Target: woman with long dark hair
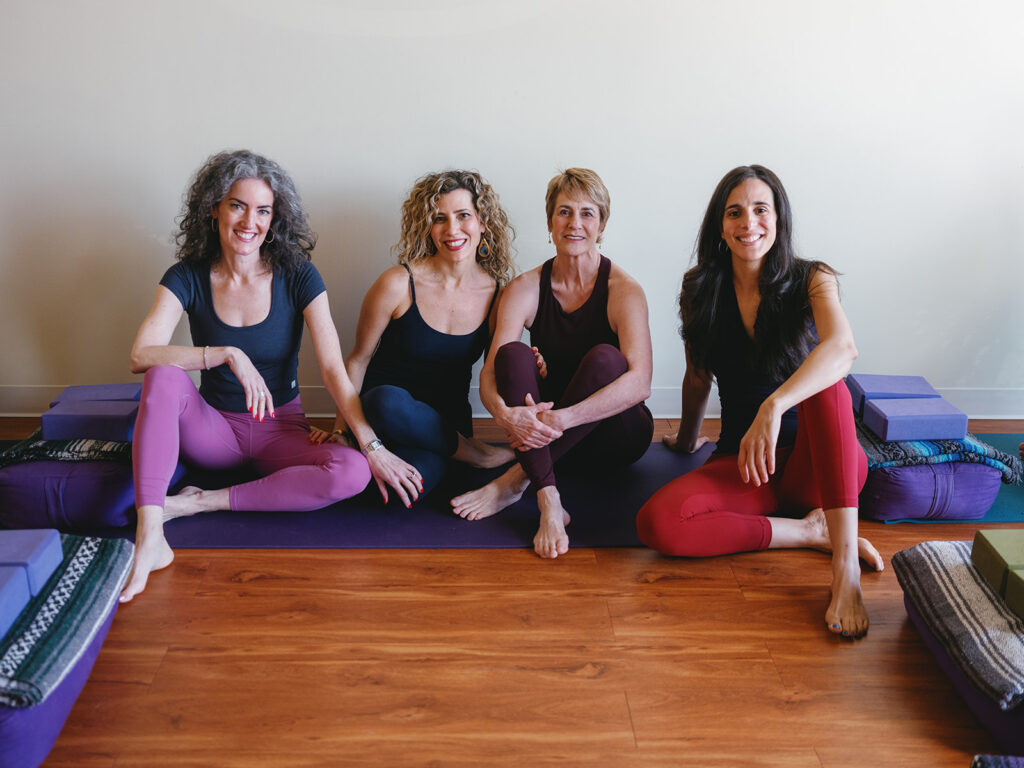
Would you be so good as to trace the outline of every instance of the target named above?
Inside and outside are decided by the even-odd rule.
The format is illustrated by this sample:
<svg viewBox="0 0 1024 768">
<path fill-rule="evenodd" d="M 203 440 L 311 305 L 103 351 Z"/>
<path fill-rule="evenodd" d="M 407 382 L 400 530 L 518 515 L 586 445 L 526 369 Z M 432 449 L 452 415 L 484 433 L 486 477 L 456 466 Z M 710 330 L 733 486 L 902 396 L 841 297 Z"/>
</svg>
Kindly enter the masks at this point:
<svg viewBox="0 0 1024 768">
<path fill-rule="evenodd" d="M 843 380 L 857 354 L 851 329 L 840 303 L 836 272 L 825 263 L 797 258 L 792 245 L 792 218 L 788 197 L 776 174 L 759 165 L 733 168 L 718 184 L 706 211 L 697 242 L 696 263 L 685 275 L 679 302 L 686 359 L 682 390 L 682 414 L 678 433 L 665 438 L 666 445 L 679 452 L 695 452 L 707 439 L 699 435 L 713 379 L 717 380 L 721 404 L 721 434 L 714 454 L 705 465 L 660 489 L 641 509 L 637 521 L 639 536 L 650 547 L 671 555 L 706 556 L 769 548 L 808 547 L 832 551 L 832 598 L 825 617 L 830 632 L 856 638 L 866 633 L 869 619 L 861 597 L 859 557 L 879 571 L 884 565 L 875 547 L 857 535 L 857 498 L 867 476 L 866 458 L 857 441 L 850 396 Z"/>
</svg>

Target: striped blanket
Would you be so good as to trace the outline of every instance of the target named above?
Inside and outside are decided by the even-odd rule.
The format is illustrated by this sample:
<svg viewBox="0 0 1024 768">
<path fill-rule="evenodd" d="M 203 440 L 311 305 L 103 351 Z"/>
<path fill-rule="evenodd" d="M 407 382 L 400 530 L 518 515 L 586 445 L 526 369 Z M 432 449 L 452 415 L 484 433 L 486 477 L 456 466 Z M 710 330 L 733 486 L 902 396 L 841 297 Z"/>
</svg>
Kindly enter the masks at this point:
<svg viewBox="0 0 1024 768">
<path fill-rule="evenodd" d="M 933 542 L 922 543 L 896 553 L 892 559 L 894 571 L 906 596 L 918 610 L 934 636 L 971 681 L 1004 711 L 1013 709 L 1024 701 L 1024 621 L 1009 609 L 975 568 L 970 557 L 971 542 Z"/>
<path fill-rule="evenodd" d="M 983 442 L 970 433 L 962 440 L 882 441 L 857 420 L 857 432 L 859 441 L 867 456 L 869 471 L 883 468 L 956 462 L 979 463 L 994 467 L 1002 473 L 1003 482 L 1009 484 L 1024 484 L 1024 466 L 1019 457 L 1008 454 Z"/>
<path fill-rule="evenodd" d="M 116 605 L 120 589 L 132 561 L 134 546 L 130 541 L 65 535 L 61 537 L 64 558 L 43 589 L 28 605 L 6 635 L 0 638 L 0 704 L 15 708 L 24 708 L 39 704 L 61 683 L 91 644 L 95 635 Z"/>
<path fill-rule="evenodd" d="M 91 439 L 47 440 L 42 439 L 41 429 L 37 429 L 33 434 L 0 453 L 0 469 L 13 464 L 34 461 L 80 461 L 101 460 L 131 463 L 131 443 Z"/>
</svg>

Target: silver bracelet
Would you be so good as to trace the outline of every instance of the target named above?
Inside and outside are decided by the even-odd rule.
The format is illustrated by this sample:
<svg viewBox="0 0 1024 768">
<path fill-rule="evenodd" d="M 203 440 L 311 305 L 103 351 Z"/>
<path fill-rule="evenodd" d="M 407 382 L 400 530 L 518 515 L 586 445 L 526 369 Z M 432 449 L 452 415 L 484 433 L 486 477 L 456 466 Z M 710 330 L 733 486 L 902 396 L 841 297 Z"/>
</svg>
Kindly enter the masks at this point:
<svg viewBox="0 0 1024 768">
<path fill-rule="evenodd" d="M 204 346 L 203 350 L 203 354 L 204 370 L 208 370 L 209 368 L 207 358 L 207 352 L 209 348 L 208 346 Z"/>
</svg>

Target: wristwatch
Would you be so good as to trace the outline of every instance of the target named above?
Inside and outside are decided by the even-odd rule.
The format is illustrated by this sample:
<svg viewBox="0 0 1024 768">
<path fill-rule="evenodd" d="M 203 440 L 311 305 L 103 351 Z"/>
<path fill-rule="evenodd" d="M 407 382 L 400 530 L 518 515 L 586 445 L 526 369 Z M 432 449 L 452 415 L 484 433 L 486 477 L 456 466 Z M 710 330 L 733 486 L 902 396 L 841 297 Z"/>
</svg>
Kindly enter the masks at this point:
<svg viewBox="0 0 1024 768">
<path fill-rule="evenodd" d="M 375 438 L 366 444 L 362 449 L 362 454 L 367 455 L 378 450 L 382 449 L 384 446 L 380 439 Z"/>
</svg>

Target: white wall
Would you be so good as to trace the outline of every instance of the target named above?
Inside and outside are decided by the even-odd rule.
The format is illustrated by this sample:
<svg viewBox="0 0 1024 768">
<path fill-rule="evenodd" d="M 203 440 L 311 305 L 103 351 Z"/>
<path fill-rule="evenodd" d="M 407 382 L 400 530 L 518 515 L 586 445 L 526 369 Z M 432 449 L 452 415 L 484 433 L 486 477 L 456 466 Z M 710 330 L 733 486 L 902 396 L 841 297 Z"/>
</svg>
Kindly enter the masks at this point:
<svg viewBox="0 0 1024 768">
<path fill-rule="evenodd" d="M 560 168 L 580 164 L 599 171 L 613 194 L 605 252 L 638 278 L 648 293 L 655 358 L 653 410 L 677 414 L 682 358 L 673 303 L 704 206 L 717 180 L 734 165 L 758 162 L 775 169 L 791 193 L 802 254 L 826 260 L 842 272 L 843 296 L 861 352 L 855 371 L 921 374 L 973 416 L 1024 417 L 1024 276 L 1024 57 L 1019 49 L 1024 7 L 1018 0 L 838 3 L 798 0 L 717 3 L 632 0 L 478 2 L 461 0 L 175 2 L 2 0 L 0 12 L 0 413 L 38 413 L 64 384 L 131 380 L 126 355 L 162 272 L 172 261 L 171 233 L 188 177 L 207 155 L 224 148 L 249 147 L 275 158 L 294 174 L 321 239 L 313 259 L 324 275 L 346 351 L 364 290 L 390 262 L 400 204 L 415 177 L 448 166 L 477 168 L 495 185 L 517 227 L 520 268 L 530 268 L 549 256 L 543 210 L 545 182 Z M 300 372 L 310 411 L 326 409 L 312 355 L 305 349 Z"/>
</svg>

